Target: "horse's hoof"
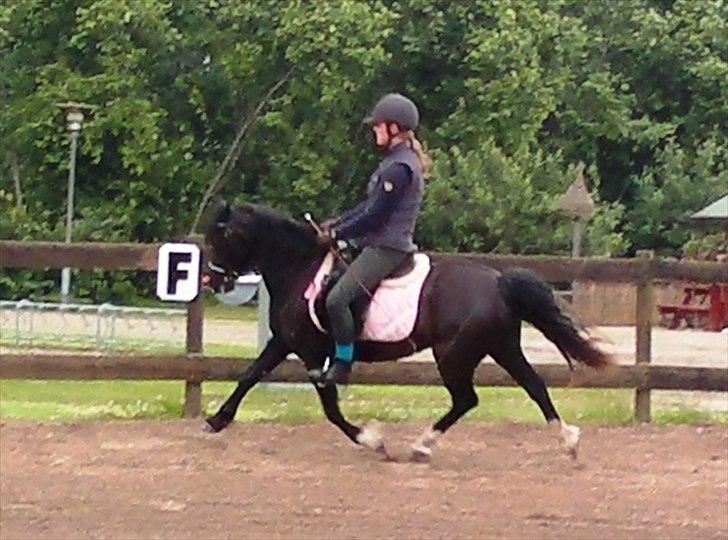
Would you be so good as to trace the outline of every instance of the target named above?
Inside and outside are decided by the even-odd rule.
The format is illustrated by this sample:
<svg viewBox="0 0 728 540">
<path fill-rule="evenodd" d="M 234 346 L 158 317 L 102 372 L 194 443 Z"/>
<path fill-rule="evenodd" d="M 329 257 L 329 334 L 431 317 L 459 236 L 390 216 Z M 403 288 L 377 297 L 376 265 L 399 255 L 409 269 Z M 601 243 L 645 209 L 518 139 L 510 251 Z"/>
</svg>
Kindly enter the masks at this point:
<svg viewBox="0 0 728 540">
<path fill-rule="evenodd" d="M 578 450 L 580 439 L 580 430 L 577 426 L 573 426 L 562 422 L 561 427 L 561 431 L 562 441 L 568 455 L 575 460 L 577 459 Z"/>
<path fill-rule="evenodd" d="M 578 456 L 578 446 L 573 446 L 575 447 L 571 447 L 567 448 L 567 453 L 572 459 L 573 460 L 577 460 Z"/>
<path fill-rule="evenodd" d="M 562 446 L 566 452 L 573 460 L 577 460 L 581 432 L 579 426 L 570 425 L 561 420 L 554 420 L 549 423 L 554 429 L 558 430 Z"/>
<path fill-rule="evenodd" d="M 431 452 L 426 449 L 412 449 L 412 452 L 410 456 L 410 462 L 422 464 L 426 464 L 430 462 L 431 458 Z"/>
<path fill-rule="evenodd" d="M 232 420 L 226 418 L 222 418 L 216 415 L 211 417 L 207 418 L 202 429 L 210 433 L 217 433 L 221 431 L 230 424 Z"/>
<path fill-rule="evenodd" d="M 429 429 L 422 434 L 422 435 L 411 447 L 412 453 L 409 460 L 416 463 L 429 463 L 432 453 L 432 449 L 435 447 L 437 439 L 443 434 L 441 432 Z"/>
<path fill-rule="evenodd" d="M 356 442 L 361 445 L 373 451 L 388 458 L 389 454 L 385 447 L 379 423 L 373 420 L 367 423 L 360 431 L 356 438 Z"/>
<path fill-rule="evenodd" d="M 383 442 L 375 450 L 374 448 L 375 453 L 381 456 L 384 461 L 392 462 L 396 460 L 389 452 Z"/>
</svg>

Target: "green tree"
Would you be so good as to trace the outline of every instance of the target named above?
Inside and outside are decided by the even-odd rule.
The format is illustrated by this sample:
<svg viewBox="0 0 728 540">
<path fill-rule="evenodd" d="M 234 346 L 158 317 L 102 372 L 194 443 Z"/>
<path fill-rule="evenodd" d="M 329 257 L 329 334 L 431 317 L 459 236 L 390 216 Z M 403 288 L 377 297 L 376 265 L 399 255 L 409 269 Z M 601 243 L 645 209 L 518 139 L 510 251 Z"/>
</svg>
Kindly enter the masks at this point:
<svg viewBox="0 0 728 540">
<path fill-rule="evenodd" d="M 725 23 L 728 15 L 724 0 L 613 0 L 607 3 L 576 0 L 470 0 L 340 0 L 332 3 L 297 0 L 202 0 L 195 2 L 143 0 L 21 0 L 0 4 L 1 91 L 0 116 L 0 233 L 3 238 L 59 239 L 63 229 L 69 141 L 57 102 L 82 101 L 98 105 L 93 118 L 85 124 L 79 148 L 75 235 L 76 240 L 160 240 L 188 231 L 211 181 L 219 176 L 219 194 L 233 201 L 252 200 L 301 214 L 306 210 L 323 219 L 359 200 L 378 157 L 360 120 L 381 93 L 398 90 L 412 96 L 422 109 L 421 135 L 436 159 L 417 241 L 433 249 L 568 253 L 569 226 L 553 203 L 566 188 L 578 160 L 589 164 L 588 182 L 600 210 L 587 225 L 585 250 L 591 254 L 623 255 L 644 247 L 675 253 L 687 241 L 684 216 L 726 191 L 725 112 L 728 72 Z M 104 276 L 96 275 L 86 287 L 96 295 L 127 295 L 126 286 L 112 293 Z"/>
</svg>

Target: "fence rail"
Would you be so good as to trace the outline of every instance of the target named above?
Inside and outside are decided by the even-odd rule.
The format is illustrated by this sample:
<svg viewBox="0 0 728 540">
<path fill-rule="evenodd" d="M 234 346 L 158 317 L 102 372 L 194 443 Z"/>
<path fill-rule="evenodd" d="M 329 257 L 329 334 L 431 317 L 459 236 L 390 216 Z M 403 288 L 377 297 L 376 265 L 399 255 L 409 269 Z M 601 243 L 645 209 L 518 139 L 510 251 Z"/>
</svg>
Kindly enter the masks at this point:
<svg viewBox="0 0 728 540">
<path fill-rule="evenodd" d="M 157 266 L 157 254 L 160 244 L 104 243 L 87 243 L 67 244 L 55 242 L 34 242 L 0 241 L 0 268 L 19 268 L 36 269 L 68 267 L 82 269 L 135 270 L 154 271 Z"/>
<path fill-rule="evenodd" d="M 99 356 L 76 354 L 9 354 L 2 357 L 2 377 L 85 380 L 112 379 L 139 380 L 161 380 L 228 381 L 237 379 L 241 371 L 248 368 L 253 360 L 215 357 L 103 355 Z M 599 371 L 578 367 L 573 371 L 561 364 L 534 364 L 534 368 L 549 386 L 577 388 L 637 388 L 650 390 L 681 390 L 728 392 L 728 377 L 725 369 L 719 368 L 648 365 L 618 365 Z M 441 379 L 435 363 L 402 361 L 400 362 L 358 363 L 352 375 L 352 384 L 441 385 Z M 477 386 L 518 386 L 511 377 L 496 364 L 482 364 L 476 369 L 475 382 Z M 270 382 L 286 382 L 301 383 L 310 381 L 301 362 L 294 360 L 286 360 L 263 380 Z"/>
<path fill-rule="evenodd" d="M 476 254 L 455 254 L 456 258 L 475 261 L 500 270 L 517 266 L 528 268 L 539 273 L 548 281 L 571 281 L 576 279 L 606 282 L 636 282 L 647 273 L 654 279 L 711 283 L 716 282 L 728 282 L 728 265 L 711 262 L 666 261 L 654 259 L 647 262 L 637 259 L 615 258 L 578 258 L 547 256 L 519 256 Z M 20 267 L 33 269 L 70 267 L 88 269 L 92 268 L 109 269 L 133 269 L 151 271 L 156 269 L 158 244 L 87 243 L 69 244 L 50 242 L 32 242 L 0 241 L 0 268 Z M 431 253 L 436 260 L 444 254 Z"/>
<path fill-rule="evenodd" d="M 669 261 L 654 259 L 647 261 L 636 258 L 578 258 L 543 256 L 520 256 L 457 254 L 456 257 L 481 263 L 500 270 L 515 267 L 528 268 L 538 273 L 548 281 L 569 281 L 578 280 L 619 283 L 628 282 L 636 282 L 646 276 L 659 280 L 688 281 L 707 283 L 718 282 L 728 282 L 728 266 L 717 262 Z"/>
<path fill-rule="evenodd" d="M 728 391 L 728 370 L 723 368 L 704 368 L 651 365 L 651 315 L 655 306 L 653 284 L 655 279 L 710 283 L 719 282 L 728 283 L 728 266 L 718 263 L 662 261 L 645 252 L 635 259 L 616 259 L 479 255 L 457 254 L 464 260 L 472 260 L 501 270 L 516 266 L 531 269 L 550 281 L 590 280 L 604 282 L 631 282 L 637 285 L 635 348 L 635 365 L 614 366 L 600 372 L 581 369 L 572 372 L 564 365 L 534 365 L 535 369 L 551 387 L 635 388 L 635 416 L 638 421 L 650 421 L 650 391 L 659 389 Z M 211 380 L 232 380 L 252 362 L 203 356 L 202 350 L 203 306 L 201 295 L 187 306 L 186 356 L 108 356 L 33 354 L 7 354 L 0 356 L 0 378 L 76 379 L 169 379 L 186 381 L 185 414 L 193 417 L 201 412 L 201 382 Z M 159 244 L 76 244 L 0 241 L 0 268 L 60 268 L 64 267 L 138 270 L 151 271 L 155 269 Z M 416 362 L 375 364 L 358 364 L 353 379 L 355 383 L 420 385 L 441 384 L 435 364 Z M 475 376 L 476 385 L 511 386 L 516 383 L 496 365 L 486 364 L 479 367 Z M 271 374 L 267 380 L 282 382 L 306 382 L 308 378 L 300 363 L 286 361 Z M 431 254 L 435 260 L 443 255 Z"/>
</svg>

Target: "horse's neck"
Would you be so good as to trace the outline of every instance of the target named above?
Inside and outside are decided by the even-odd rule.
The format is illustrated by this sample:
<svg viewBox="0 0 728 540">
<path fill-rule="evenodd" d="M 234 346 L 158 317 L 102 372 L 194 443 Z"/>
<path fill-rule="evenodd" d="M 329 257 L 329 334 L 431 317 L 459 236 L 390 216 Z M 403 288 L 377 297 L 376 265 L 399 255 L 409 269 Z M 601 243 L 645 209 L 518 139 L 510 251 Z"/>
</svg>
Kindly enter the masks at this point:
<svg viewBox="0 0 728 540">
<path fill-rule="evenodd" d="M 299 288 L 305 288 L 313 277 L 325 257 L 325 253 L 315 253 L 308 257 L 290 258 L 286 257 L 274 258 L 268 258 L 258 264 L 265 285 L 271 297 L 281 298 L 290 296 Z"/>
<path fill-rule="evenodd" d="M 266 221 L 261 221 L 259 242 L 256 249 L 255 257 L 257 265 L 262 275 L 271 297 L 285 298 L 294 293 L 294 289 L 300 286 L 306 275 L 315 262 L 323 259 L 324 250 L 316 245 L 313 233 L 309 232 L 301 226 L 283 219 L 270 219 Z"/>
</svg>

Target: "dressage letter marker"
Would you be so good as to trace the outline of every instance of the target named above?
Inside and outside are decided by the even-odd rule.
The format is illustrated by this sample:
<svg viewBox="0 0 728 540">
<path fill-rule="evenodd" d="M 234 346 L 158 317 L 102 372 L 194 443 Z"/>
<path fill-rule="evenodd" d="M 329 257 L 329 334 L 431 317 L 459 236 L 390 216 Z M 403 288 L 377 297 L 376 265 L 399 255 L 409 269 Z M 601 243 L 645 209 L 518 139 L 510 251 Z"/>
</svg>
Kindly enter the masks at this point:
<svg viewBox="0 0 728 540">
<path fill-rule="evenodd" d="M 160 299 L 167 301 L 179 301 L 183 302 L 192 301 L 199 294 L 200 251 L 198 246 L 194 244 L 172 243 L 166 243 L 159 248 L 157 278 L 157 294 Z"/>
</svg>

